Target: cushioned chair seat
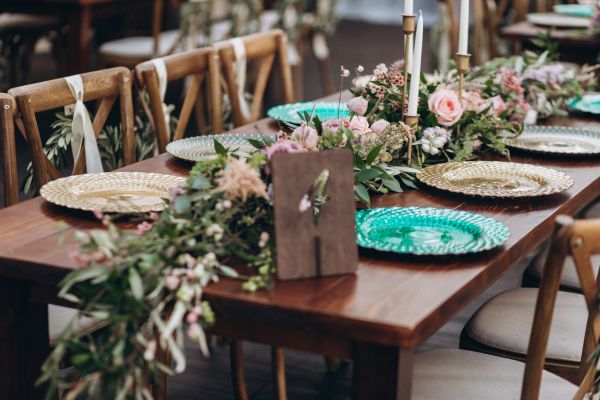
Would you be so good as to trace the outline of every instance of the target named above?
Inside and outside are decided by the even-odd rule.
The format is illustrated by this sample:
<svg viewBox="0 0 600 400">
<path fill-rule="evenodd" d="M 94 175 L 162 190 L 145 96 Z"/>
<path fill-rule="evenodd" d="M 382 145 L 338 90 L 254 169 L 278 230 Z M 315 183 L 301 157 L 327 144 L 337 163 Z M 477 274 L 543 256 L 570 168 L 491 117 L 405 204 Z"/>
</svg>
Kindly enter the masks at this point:
<svg viewBox="0 0 600 400">
<path fill-rule="evenodd" d="M 483 305 L 471 319 L 465 328 L 465 332 L 468 337 L 481 344 L 497 349 L 521 355 L 526 355 L 529 342 L 538 290 L 534 288 L 521 288 L 502 293 L 493 298 Z M 579 294 L 567 292 L 559 292 L 557 298 L 547 352 L 548 359 L 572 362 L 576 363 L 580 361 L 588 314 L 583 296 Z"/>
<path fill-rule="evenodd" d="M 50 345 L 53 346 L 57 343 L 62 333 L 77 314 L 78 311 L 74 309 L 55 305 L 51 305 L 48 307 L 49 327 L 49 333 Z M 105 321 L 84 317 L 76 328 L 76 336 L 84 336 L 93 332 L 101 328 L 106 325 Z"/>
<path fill-rule="evenodd" d="M 129 57 L 143 59 L 150 59 L 153 55 L 153 50 L 154 42 L 152 37 L 148 36 L 134 36 L 107 42 L 101 45 L 98 52 L 103 55 L 110 56 Z M 163 55 L 167 53 L 173 46 L 176 42 L 179 32 L 178 30 L 171 30 L 160 33 L 158 39 L 158 54 Z M 211 42 L 216 42 L 226 39 L 231 29 L 231 22 L 226 20 L 214 23 L 211 29 Z M 275 28 L 279 20 L 278 14 L 273 11 L 267 11 L 261 15 L 261 30 L 265 31 Z M 198 39 L 201 43 L 203 36 L 199 33 Z"/>
<path fill-rule="evenodd" d="M 581 288 L 579 280 L 572 256 L 567 256 L 564 267 L 561 279 L 561 285 L 566 288 L 578 290 Z M 527 273 L 535 277 L 539 280 L 541 277 L 546 257 L 547 251 L 544 251 L 537 256 L 533 261 L 530 267 L 528 268 Z M 594 274 L 597 274 L 600 267 L 600 255 L 592 255 L 592 263 Z"/>
<path fill-rule="evenodd" d="M 28 29 L 39 30 L 48 29 L 58 25 L 58 19 L 54 17 L 27 14 L 5 13 L 0 13 L 0 33 L 16 31 L 21 32 Z"/>
<path fill-rule="evenodd" d="M 520 399 L 524 368 L 525 364 L 517 361 L 464 350 L 448 349 L 439 349 L 416 354 L 413 378 L 412 400 L 516 400 Z M 551 373 L 543 371 L 540 399 L 547 400 L 560 400 L 571 399 L 577 390 L 575 385 Z"/>
</svg>

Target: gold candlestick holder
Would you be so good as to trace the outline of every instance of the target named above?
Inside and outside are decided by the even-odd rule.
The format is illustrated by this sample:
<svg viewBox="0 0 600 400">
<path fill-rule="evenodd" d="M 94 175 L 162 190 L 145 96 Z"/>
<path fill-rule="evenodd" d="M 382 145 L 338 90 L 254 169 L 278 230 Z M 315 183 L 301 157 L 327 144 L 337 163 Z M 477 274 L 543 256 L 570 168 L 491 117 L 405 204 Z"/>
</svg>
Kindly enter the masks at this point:
<svg viewBox="0 0 600 400">
<path fill-rule="evenodd" d="M 405 36 L 404 47 L 404 82 L 402 96 L 402 100 L 401 117 L 404 117 L 404 112 L 406 105 L 407 92 L 408 74 L 407 62 L 409 55 L 409 48 L 408 43 L 410 43 L 411 38 L 415 31 L 415 15 L 408 15 L 404 14 L 403 17 L 403 31 Z"/>
<path fill-rule="evenodd" d="M 469 69 L 470 65 L 470 59 L 471 55 L 467 54 L 457 53 L 456 56 L 456 61 L 457 69 L 459 73 L 459 99 L 461 106 L 463 100 L 464 78 L 466 73 Z"/>
<path fill-rule="evenodd" d="M 419 118 L 419 114 L 415 115 L 405 115 L 404 118 L 405 123 L 410 129 L 410 134 L 408 138 L 408 150 L 407 154 L 408 162 L 409 166 L 410 166 L 412 155 L 413 135 L 417 132 L 418 128 Z"/>
</svg>

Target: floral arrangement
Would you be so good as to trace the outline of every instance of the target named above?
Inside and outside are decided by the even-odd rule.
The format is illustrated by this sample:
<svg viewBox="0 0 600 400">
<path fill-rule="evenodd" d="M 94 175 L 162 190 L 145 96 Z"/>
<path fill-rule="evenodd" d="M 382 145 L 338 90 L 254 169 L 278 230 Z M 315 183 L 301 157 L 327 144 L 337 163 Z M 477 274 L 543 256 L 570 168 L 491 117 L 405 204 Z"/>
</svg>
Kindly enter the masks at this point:
<svg viewBox="0 0 600 400">
<path fill-rule="evenodd" d="M 186 368 L 183 350 L 184 335 L 197 342 L 204 353 L 208 352 L 204 331 L 215 320 L 209 304 L 202 299 L 204 286 L 224 276 L 240 279 L 245 290 L 252 291 L 269 287 L 274 270 L 273 253 L 273 212 L 270 194 L 269 156 L 288 149 L 265 142 L 259 145 L 263 148 L 248 158 L 239 158 L 215 141 L 219 154 L 216 159 L 198 163 L 192 170 L 185 187 L 173 188 L 169 202 L 170 207 L 161 214 L 152 213 L 137 225 L 137 231 L 118 230 L 110 216 L 95 213 L 107 229 L 76 234 L 82 243 L 80 250 L 69 255 L 79 268 L 67 276 L 61 284 L 59 296 L 78 305 L 82 313 L 69 326 L 45 363 L 40 381 L 49 383 L 48 399 L 52 397 L 58 388 L 65 390 L 68 398 L 105 399 L 151 398 L 149 388 L 156 383 L 160 373 L 180 373 Z M 74 329 L 84 316 L 104 320 L 106 326 L 92 335 L 78 338 Z M 252 276 L 242 275 L 227 264 L 243 265 Z M 73 368 L 66 376 L 61 371 L 61 365 L 66 359 Z M 160 354 L 171 355 L 175 365 L 173 371 Z"/>
</svg>

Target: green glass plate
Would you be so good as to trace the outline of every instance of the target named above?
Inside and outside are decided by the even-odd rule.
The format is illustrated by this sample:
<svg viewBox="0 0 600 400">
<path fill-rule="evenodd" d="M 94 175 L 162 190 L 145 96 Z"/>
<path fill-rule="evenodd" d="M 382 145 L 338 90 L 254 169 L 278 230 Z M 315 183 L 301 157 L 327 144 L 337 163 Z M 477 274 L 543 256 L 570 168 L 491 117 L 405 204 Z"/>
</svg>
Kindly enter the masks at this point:
<svg viewBox="0 0 600 400">
<path fill-rule="evenodd" d="M 361 247 L 404 254 L 425 255 L 454 255 L 479 252 L 491 249 L 504 243 L 509 238 L 509 231 L 507 227 L 494 219 L 471 213 L 440 208 L 394 207 L 359 210 L 356 215 L 357 237 L 357 243 Z"/>
<path fill-rule="evenodd" d="M 322 121 L 340 117 L 340 118 L 349 116 L 349 111 L 347 107 L 347 103 L 329 102 L 319 102 L 315 103 L 311 102 L 304 102 L 302 103 L 298 103 L 282 105 L 274 107 L 268 110 L 268 116 L 276 120 L 291 124 L 298 125 L 302 122 L 298 114 L 299 113 L 303 114 L 305 112 L 311 115 L 314 107 L 315 107 L 315 115 Z"/>
<path fill-rule="evenodd" d="M 559 4 L 553 6 L 553 10 L 555 13 L 574 16 L 579 17 L 583 17 L 592 18 L 594 11 L 593 6 L 589 5 L 577 4 Z"/>
<path fill-rule="evenodd" d="M 571 99 L 567 102 L 567 106 L 575 110 L 588 113 L 596 114 L 600 114 L 600 93 L 596 92 L 585 93 L 581 98 L 575 98 Z"/>
</svg>

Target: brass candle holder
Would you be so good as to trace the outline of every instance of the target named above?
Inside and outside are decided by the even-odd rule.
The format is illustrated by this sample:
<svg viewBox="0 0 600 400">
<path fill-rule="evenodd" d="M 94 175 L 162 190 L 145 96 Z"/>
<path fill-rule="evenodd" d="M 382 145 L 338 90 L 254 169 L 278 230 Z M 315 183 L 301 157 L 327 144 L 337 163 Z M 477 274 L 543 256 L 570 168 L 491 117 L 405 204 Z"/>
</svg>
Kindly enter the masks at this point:
<svg viewBox="0 0 600 400">
<path fill-rule="evenodd" d="M 411 38 L 415 31 L 415 15 L 409 15 L 403 14 L 403 32 L 405 36 L 404 47 L 404 81 L 402 97 L 402 101 L 401 116 L 403 117 L 406 104 L 407 93 L 408 75 L 407 61 L 409 56 L 409 48 L 408 43 L 410 43 Z"/>
<path fill-rule="evenodd" d="M 410 128 L 410 134 L 408 138 L 408 151 L 407 155 L 409 167 L 412 157 L 412 153 L 413 137 L 418 129 L 419 115 L 405 115 L 404 120 L 405 124 Z"/>
<path fill-rule="evenodd" d="M 466 73 L 469 69 L 470 65 L 470 59 L 471 55 L 467 54 L 457 53 L 456 56 L 456 61 L 457 69 L 459 73 L 459 98 L 460 104 L 462 104 L 463 98 L 464 78 Z"/>
</svg>

